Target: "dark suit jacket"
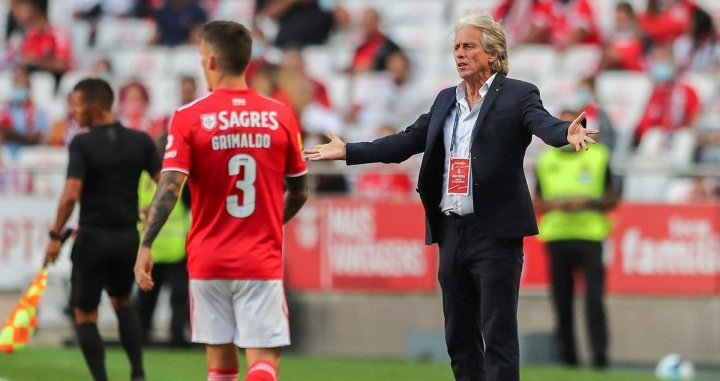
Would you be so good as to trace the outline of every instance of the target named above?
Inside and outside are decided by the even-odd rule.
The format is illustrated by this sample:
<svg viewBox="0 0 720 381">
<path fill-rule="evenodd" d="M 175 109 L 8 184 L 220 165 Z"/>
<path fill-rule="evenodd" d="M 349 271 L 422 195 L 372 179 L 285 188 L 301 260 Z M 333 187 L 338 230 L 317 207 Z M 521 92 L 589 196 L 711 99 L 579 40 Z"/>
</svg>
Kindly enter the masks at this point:
<svg viewBox="0 0 720 381">
<path fill-rule="evenodd" d="M 535 216 L 523 169 L 525 151 L 531 140 L 531 134 L 536 135 L 548 144 L 557 147 L 567 144 L 567 130 L 570 124 L 552 116 L 543 108 L 537 87 L 529 83 L 508 78 L 498 72 L 484 100 L 472 133 L 471 160 L 474 218 L 487 237 L 520 237 L 538 234 Z M 400 133 L 368 142 L 346 144 L 346 161 L 348 165 L 376 162 L 399 163 L 418 153 L 424 152 L 418 180 L 418 191 L 425 209 L 426 221 L 426 244 L 438 242 L 442 220 L 442 215 L 439 206 L 442 194 L 445 151 L 442 131 L 447 117 L 454 109 L 456 102 L 456 86 L 441 91 L 427 114 L 422 115 L 410 126 Z"/>
</svg>

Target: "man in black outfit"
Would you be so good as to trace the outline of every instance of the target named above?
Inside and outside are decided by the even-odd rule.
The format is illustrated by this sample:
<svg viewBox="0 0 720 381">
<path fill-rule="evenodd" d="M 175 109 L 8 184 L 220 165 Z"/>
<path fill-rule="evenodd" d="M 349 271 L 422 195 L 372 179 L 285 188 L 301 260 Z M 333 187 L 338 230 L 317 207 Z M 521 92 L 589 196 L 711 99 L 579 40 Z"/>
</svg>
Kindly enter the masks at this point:
<svg viewBox="0 0 720 381">
<path fill-rule="evenodd" d="M 554 118 L 543 108 L 537 87 L 529 83 L 507 78 L 508 68 L 507 45 L 502 27 L 489 16 L 468 15 L 456 24 L 453 48 L 457 71 L 463 81 L 458 85 L 441 91 L 427 114 L 423 114 L 405 131 L 369 142 L 346 144 L 331 134 L 331 143 L 306 149 L 305 156 L 311 160 L 345 159 L 348 164 L 401 162 L 418 153 L 424 152 L 418 180 L 418 191 L 425 209 L 427 244 L 438 243 L 440 248 L 439 279 L 442 290 L 446 343 L 456 381 L 519 381 L 519 352 L 517 322 L 518 291 L 523 258 L 523 236 L 538 234 L 537 225 L 523 169 L 524 154 L 533 133 L 555 147 L 571 143 L 578 150 L 594 140 L 587 135 L 598 131 L 583 129 L 584 112 L 570 124 Z"/>
<path fill-rule="evenodd" d="M 45 264 L 54 262 L 59 254 L 62 233 L 76 203 L 80 202 L 79 230 L 71 253 L 73 265 L 71 279 L 71 297 L 78 341 L 94 380 L 107 380 L 104 359 L 104 347 L 97 328 L 98 308 L 103 288 L 107 291 L 117 316 L 121 343 L 131 363 L 132 381 L 144 380 L 141 346 L 142 337 L 139 319 L 130 302 L 130 295 L 133 282 L 133 268 L 139 240 L 136 224 L 138 220 L 138 183 L 141 172 L 146 171 L 157 180 L 160 168 L 160 159 L 152 141 L 146 134 L 128 129 L 115 122 L 112 111 L 113 91 L 107 82 L 99 79 L 84 79 L 76 85 L 71 96 L 71 111 L 80 125 L 90 127 L 90 131 L 75 137 L 69 146 L 69 161 L 66 185 L 60 200 L 45 257 Z"/>
</svg>

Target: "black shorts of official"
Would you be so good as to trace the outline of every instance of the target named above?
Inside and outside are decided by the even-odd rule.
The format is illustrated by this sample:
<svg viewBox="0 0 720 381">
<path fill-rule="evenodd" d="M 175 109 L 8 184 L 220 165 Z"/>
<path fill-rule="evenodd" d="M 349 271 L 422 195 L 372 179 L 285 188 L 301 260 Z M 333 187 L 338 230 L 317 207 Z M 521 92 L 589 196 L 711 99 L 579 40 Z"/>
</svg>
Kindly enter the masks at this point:
<svg viewBox="0 0 720 381">
<path fill-rule="evenodd" d="M 71 306 L 87 311 L 93 311 L 98 307 L 103 289 L 107 290 L 108 295 L 112 297 L 126 297 L 130 295 L 134 279 L 133 269 L 139 244 L 139 235 L 135 227 L 110 229 L 81 227 L 78 232 L 71 253 L 71 259 L 73 264 L 71 279 Z"/>
</svg>

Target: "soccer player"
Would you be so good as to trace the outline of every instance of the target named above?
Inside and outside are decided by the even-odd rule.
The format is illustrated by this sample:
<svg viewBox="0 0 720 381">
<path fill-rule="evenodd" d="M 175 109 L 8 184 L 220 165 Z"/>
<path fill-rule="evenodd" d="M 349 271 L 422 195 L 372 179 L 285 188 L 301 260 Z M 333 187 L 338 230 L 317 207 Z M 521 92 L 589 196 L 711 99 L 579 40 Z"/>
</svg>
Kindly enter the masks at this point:
<svg viewBox="0 0 720 381">
<path fill-rule="evenodd" d="M 107 380 L 103 344 L 97 328 L 98 310 L 102 289 L 106 289 L 117 316 L 121 343 L 130 360 L 132 381 L 144 380 L 141 346 L 142 338 L 139 319 L 131 304 L 129 296 L 133 285 L 133 266 L 139 241 L 136 225 L 138 218 L 138 181 L 143 170 L 158 179 L 161 161 L 152 140 L 144 133 L 127 129 L 115 121 L 112 109 L 114 94 L 108 83 L 99 79 L 84 79 L 75 86 L 71 96 L 70 108 L 80 126 L 90 126 L 89 132 L 75 136 L 69 147 L 69 162 L 65 187 L 58 206 L 56 220 L 49 234 L 50 238 L 45 257 L 45 264 L 54 262 L 59 254 L 64 226 L 71 215 L 76 203 L 80 202 L 79 229 L 72 249 L 71 302 L 74 310 L 77 338 L 90 371 L 95 380 Z"/>
<path fill-rule="evenodd" d="M 135 268 L 136 281 L 144 291 L 153 288 L 151 245 L 178 198 L 181 186 L 187 177 L 191 198 L 191 225 L 186 244 L 190 285 L 192 341 L 207 344 L 208 380 L 237 380 L 239 363 L 237 347 L 245 348 L 248 365 L 247 381 L 276 381 L 281 347 L 289 344 L 289 325 L 282 281 L 282 225 L 295 215 L 307 199 L 306 163 L 302 159 L 299 127 L 290 108 L 272 99 L 259 95 L 247 87 L 244 74 L 249 60 L 252 42 L 248 30 L 240 24 L 224 21 L 213 21 L 202 25 L 200 50 L 202 66 L 211 94 L 177 109 L 172 118 L 160 181 L 151 206 Z"/>
</svg>

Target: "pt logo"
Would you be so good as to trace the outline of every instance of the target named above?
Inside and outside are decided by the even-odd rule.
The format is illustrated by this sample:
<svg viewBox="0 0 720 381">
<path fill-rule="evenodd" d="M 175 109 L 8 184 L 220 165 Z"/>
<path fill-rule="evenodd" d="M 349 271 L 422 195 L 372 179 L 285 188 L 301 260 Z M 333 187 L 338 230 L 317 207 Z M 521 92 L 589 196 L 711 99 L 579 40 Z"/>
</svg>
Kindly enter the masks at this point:
<svg viewBox="0 0 720 381">
<path fill-rule="evenodd" d="M 210 131 L 214 129 L 217 125 L 217 118 L 215 113 L 210 113 L 212 114 L 205 114 L 201 115 L 201 124 L 204 130 Z"/>
</svg>

